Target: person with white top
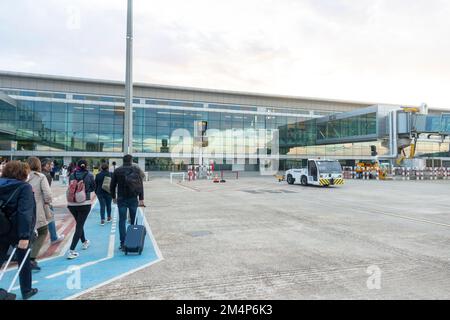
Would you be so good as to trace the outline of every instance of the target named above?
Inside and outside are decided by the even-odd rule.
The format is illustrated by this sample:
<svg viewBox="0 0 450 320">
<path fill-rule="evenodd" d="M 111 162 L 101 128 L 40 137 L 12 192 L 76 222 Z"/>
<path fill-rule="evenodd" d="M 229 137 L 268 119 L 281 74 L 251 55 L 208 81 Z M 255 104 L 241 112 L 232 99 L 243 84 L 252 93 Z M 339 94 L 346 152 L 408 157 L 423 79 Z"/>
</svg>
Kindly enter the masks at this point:
<svg viewBox="0 0 450 320">
<path fill-rule="evenodd" d="M 63 185 L 67 185 L 67 180 L 68 170 L 66 165 L 65 164 L 61 170 L 62 182 Z"/>
</svg>

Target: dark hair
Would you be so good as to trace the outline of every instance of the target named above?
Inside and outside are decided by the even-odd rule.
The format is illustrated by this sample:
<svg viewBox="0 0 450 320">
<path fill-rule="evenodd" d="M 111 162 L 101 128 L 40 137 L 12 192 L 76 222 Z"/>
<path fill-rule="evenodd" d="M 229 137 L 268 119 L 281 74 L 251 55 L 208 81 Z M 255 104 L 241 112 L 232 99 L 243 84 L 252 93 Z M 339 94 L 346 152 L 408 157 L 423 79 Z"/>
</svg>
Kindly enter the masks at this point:
<svg viewBox="0 0 450 320">
<path fill-rule="evenodd" d="M 115 166 L 116 164 L 115 160 L 114 162 L 113 160 L 112 165 Z"/>
<path fill-rule="evenodd" d="M 109 167 L 110 166 L 106 163 L 104 163 L 101 165 L 101 168 L 103 171 L 107 171 Z"/>
<path fill-rule="evenodd" d="M 41 161 L 42 167 L 45 167 L 47 164 L 52 162 L 52 160 L 48 158 L 46 158 Z"/>
<path fill-rule="evenodd" d="M 78 163 L 78 167 L 82 170 L 87 170 L 87 161 L 83 159 L 81 160 L 79 160 Z"/>
<path fill-rule="evenodd" d="M 27 160 L 27 162 L 31 170 L 34 171 L 41 172 L 42 168 L 40 159 L 36 157 L 29 157 Z"/>
<path fill-rule="evenodd" d="M 133 159 L 134 158 L 130 155 L 128 154 L 123 157 L 123 162 L 126 164 L 131 164 Z"/>
<path fill-rule="evenodd" d="M 9 161 L 5 166 L 2 171 L 2 178 L 6 178 L 15 179 L 23 181 L 26 181 L 30 172 L 30 168 L 28 164 L 20 161 L 15 160 L 17 161 Z"/>
</svg>

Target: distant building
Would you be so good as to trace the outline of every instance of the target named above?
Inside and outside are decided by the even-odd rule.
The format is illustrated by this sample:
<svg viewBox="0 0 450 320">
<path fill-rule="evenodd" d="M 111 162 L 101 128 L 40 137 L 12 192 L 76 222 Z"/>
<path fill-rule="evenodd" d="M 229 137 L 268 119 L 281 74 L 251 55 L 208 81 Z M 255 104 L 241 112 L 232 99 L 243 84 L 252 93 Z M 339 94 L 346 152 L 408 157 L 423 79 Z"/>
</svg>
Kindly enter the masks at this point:
<svg viewBox="0 0 450 320">
<path fill-rule="evenodd" d="M 259 170 L 261 154 L 278 153 L 280 170 L 299 165 L 307 158 L 315 157 L 334 158 L 352 166 L 356 160 L 371 159 L 371 145 L 376 145 L 380 154 L 386 151 L 380 141 L 368 139 L 376 132 L 376 120 L 372 113 L 365 113 L 348 120 L 342 120 L 326 133 L 328 138 L 339 138 L 349 132 L 368 137 L 365 141 L 338 143 L 319 145 L 315 143 L 322 133 L 313 121 L 328 116 L 329 123 L 337 113 L 356 111 L 372 106 L 377 103 L 344 101 L 181 87 L 135 83 L 134 87 L 133 112 L 133 150 L 140 166 L 148 170 L 185 170 L 186 165 L 200 161 L 216 163 L 216 169 L 233 169 L 233 165 L 251 171 Z M 0 156 L 22 158 L 33 155 L 51 157 L 67 164 L 81 157 L 86 158 L 95 164 L 107 160 L 112 161 L 122 156 L 124 109 L 124 82 L 9 72 L 0 72 Z M 449 161 L 449 143 L 421 143 L 418 148 L 418 153 L 442 161 Z M 205 136 L 197 136 L 196 123 L 206 121 L 208 130 Z M 173 152 L 183 151 L 183 161 L 174 161 Z M 205 148 L 199 149 L 198 139 Z M 206 153 L 208 158 L 198 160 Z M 11 149 L 16 142 L 16 150 Z"/>
</svg>

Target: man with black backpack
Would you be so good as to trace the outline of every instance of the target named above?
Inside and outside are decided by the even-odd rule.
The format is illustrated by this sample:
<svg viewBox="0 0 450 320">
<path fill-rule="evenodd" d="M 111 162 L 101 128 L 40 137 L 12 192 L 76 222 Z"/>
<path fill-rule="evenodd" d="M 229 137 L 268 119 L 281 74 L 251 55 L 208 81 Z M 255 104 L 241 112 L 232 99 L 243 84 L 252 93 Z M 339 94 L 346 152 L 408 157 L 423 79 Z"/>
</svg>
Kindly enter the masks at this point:
<svg viewBox="0 0 450 320">
<path fill-rule="evenodd" d="M 138 206 L 144 206 L 144 195 L 143 180 L 145 176 L 141 169 L 137 166 L 133 164 L 133 159 L 131 155 L 125 155 L 123 158 L 123 165 L 115 170 L 112 177 L 110 191 L 114 203 L 117 203 L 119 215 L 120 250 L 123 250 L 126 233 L 127 209 L 129 210 L 130 216 L 130 223 L 134 224 L 136 213 Z"/>
</svg>

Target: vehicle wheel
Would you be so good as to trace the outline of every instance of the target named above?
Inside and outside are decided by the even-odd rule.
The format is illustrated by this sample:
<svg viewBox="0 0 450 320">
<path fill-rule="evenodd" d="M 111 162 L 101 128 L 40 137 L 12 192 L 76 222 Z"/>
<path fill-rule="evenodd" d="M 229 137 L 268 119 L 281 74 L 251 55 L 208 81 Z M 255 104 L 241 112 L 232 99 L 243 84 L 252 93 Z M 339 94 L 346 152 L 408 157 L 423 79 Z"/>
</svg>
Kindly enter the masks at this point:
<svg viewBox="0 0 450 320">
<path fill-rule="evenodd" d="M 306 176 L 302 176 L 301 179 L 301 183 L 303 186 L 307 186 L 308 185 L 307 178 Z"/>
<path fill-rule="evenodd" d="M 287 179 L 288 184 L 292 184 L 290 185 L 294 184 L 295 180 L 292 176 L 293 175 L 289 175 L 288 174 Z"/>
</svg>

